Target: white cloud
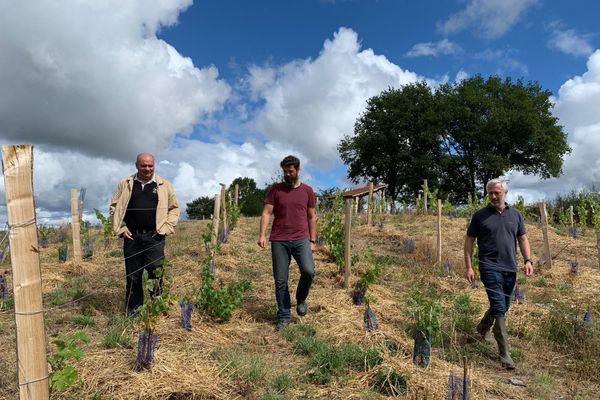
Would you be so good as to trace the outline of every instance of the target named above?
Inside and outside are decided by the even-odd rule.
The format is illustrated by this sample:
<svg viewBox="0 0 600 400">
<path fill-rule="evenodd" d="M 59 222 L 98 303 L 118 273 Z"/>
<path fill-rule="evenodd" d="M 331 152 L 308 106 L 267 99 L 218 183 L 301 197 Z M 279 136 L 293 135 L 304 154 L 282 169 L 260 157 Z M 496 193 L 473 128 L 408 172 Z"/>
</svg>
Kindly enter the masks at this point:
<svg viewBox="0 0 600 400">
<path fill-rule="evenodd" d="M 559 118 L 559 123 L 568 135 L 568 140 L 573 152 L 565 158 L 563 168 L 564 174 L 559 178 L 538 182 L 537 178 L 525 176 L 519 173 L 512 174 L 514 187 L 520 190 L 530 190 L 540 198 L 545 194 L 551 197 L 558 192 L 567 192 L 593 186 L 600 187 L 600 159 L 598 155 L 600 151 L 600 50 L 596 50 L 590 57 L 587 64 L 587 71 L 580 76 L 576 76 L 568 80 L 561 86 L 553 112 L 555 116 Z"/>
<path fill-rule="evenodd" d="M 574 29 L 563 29 L 562 24 L 555 22 L 550 25 L 552 31 L 550 39 L 548 41 L 548 46 L 551 48 L 556 49 L 566 54 L 577 56 L 583 56 L 588 57 L 594 50 L 589 41 L 591 35 L 584 35 L 578 34 Z"/>
<path fill-rule="evenodd" d="M 274 80 L 262 80 L 269 85 L 253 85 L 261 90 L 255 94 L 264 100 L 265 104 L 254 120 L 255 126 L 271 141 L 295 148 L 307 156 L 309 162 L 324 166 L 331 166 L 339 157 L 336 147 L 345 134 L 352 134 L 355 121 L 364 109 L 367 99 L 390 87 L 398 87 L 422 79 L 415 73 L 404 70 L 392 63 L 383 56 L 377 55 L 370 49 L 362 50 L 356 33 L 349 28 L 340 28 L 332 40 L 326 40 L 323 49 L 316 59 L 297 60 L 277 68 Z M 251 72 L 251 77 L 257 77 L 261 70 L 255 66 Z M 271 76 L 271 67 L 267 67 L 263 75 Z"/>
<path fill-rule="evenodd" d="M 452 42 L 445 38 L 437 42 L 428 42 L 418 43 L 413 46 L 406 54 L 406 56 L 410 57 L 431 56 L 436 57 L 440 55 L 451 55 L 458 54 L 462 53 L 463 49 L 457 44 Z"/>
<path fill-rule="evenodd" d="M 154 152 L 167 146 L 177 132 L 189 132 L 209 114 L 222 108 L 230 93 L 229 85 L 218 79 L 218 72 L 215 67 L 196 68 L 190 59 L 182 56 L 171 45 L 155 37 L 159 28 L 177 23 L 177 16 L 191 4 L 191 0 L 167 0 L 158 2 L 130 1 L 124 3 L 119 1 L 87 2 L 68 0 L 61 2 L 8 2 L 0 16 L 0 88 L 0 138 L 9 141 L 40 143 L 59 148 L 70 148 L 89 155 L 128 160 L 143 148 Z"/>
<path fill-rule="evenodd" d="M 173 148 L 162 153 L 162 157 L 169 158 L 172 162 L 168 169 L 163 168 L 162 173 L 172 181 L 176 189 L 181 204 L 184 209 L 186 203 L 200 196 L 212 196 L 220 191 L 220 182 L 229 185 L 236 177 L 248 177 L 254 179 L 258 186 L 262 187 L 271 180 L 273 174 L 279 172 L 279 161 L 287 155 L 294 152 L 290 147 L 272 143 L 246 142 L 240 145 L 229 143 L 206 143 L 195 140 L 183 139 L 177 139 Z M 295 152 L 303 161 L 308 157 Z"/>
<path fill-rule="evenodd" d="M 468 78 L 469 76 L 469 74 L 465 71 L 462 69 L 460 69 L 457 73 L 455 77 L 455 82 L 459 82 Z"/>
<path fill-rule="evenodd" d="M 175 188 L 176 194 L 183 213 L 187 203 L 201 196 L 213 196 L 220 191 L 220 182 L 229 185 L 236 177 L 249 177 L 254 179 L 260 188 L 271 181 L 279 172 L 279 161 L 288 154 L 297 154 L 303 161 L 309 158 L 287 146 L 276 143 L 245 142 L 240 145 L 227 143 L 208 143 L 182 138 L 178 138 L 170 149 L 155 153 L 156 165 L 156 173 L 172 182 Z M 84 211 L 84 218 L 93 223 L 97 222 L 94 212 L 94 207 L 107 214 L 110 200 L 119 181 L 129 175 L 136 173 L 134 155 L 128 163 L 105 158 L 83 155 L 76 152 L 50 149 L 44 146 L 34 146 L 34 179 L 33 183 L 38 225 L 57 224 L 70 221 L 70 188 L 86 188 Z M 302 180 L 311 184 L 310 165 L 302 170 Z M 0 206 L 0 221 L 6 221 L 5 207 Z M 0 197 L 4 196 L 4 181 L 0 179 Z"/>
<path fill-rule="evenodd" d="M 255 100 L 257 99 L 261 92 L 270 87 L 275 83 L 277 71 L 273 68 L 267 67 L 260 67 L 252 64 L 249 68 L 247 81 L 252 99 Z"/>
<path fill-rule="evenodd" d="M 587 64 L 587 70 L 583 75 L 574 77 L 568 80 L 561 86 L 555 109 L 555 113 L 560 119 L 561 124 L 571 131 L 578 128 L 595 125 L 600 121 L 600 50 L 596 50 L 589 58 Z"/>
<path fill-rule="evenodd" d="M 499 75 L 506 75 L 510 72 L 517 72 L 523 75 L 529 75 L 528 67 L 524 64 L 517 60 L 514 56 L 516 52 L 515 50 L 510 48 L 502 49 L 489 49 L 489 48 L 473 57 L 497 64 L 497 67 L 495 73 Z"/>
<path fill-rule="evenodd" d="M 62 150 L 56 151 L 43 146 L 34 146 L 33 184 L 38 224 L 53 224 L 70 221 L 69 209 L 70 211 L 70 188 L 86 188 L 85 204 L 84 205 L 85 217 L 93 223 L 97 222 L 93 209 L 97 208 L 106 214 L 111 197 L 116 187 L 118 180 L 135 171 L 133 158 L 130 164 L 105 158 L 86 156 L 75 152 Z"/>
<path fill-rule="evenodd" d="M 528 9 L 537 3 L 537 0 L 469 0 L 467 6 L 462 10 L 449 16 L 445 21 L 438 23 L 438 30 L 445 35 L 455 34 L 466 29 L 474 29 L 477 35 L 489 39 L 494 39 L 502 36 L 515 25 Z"/>
</svg>

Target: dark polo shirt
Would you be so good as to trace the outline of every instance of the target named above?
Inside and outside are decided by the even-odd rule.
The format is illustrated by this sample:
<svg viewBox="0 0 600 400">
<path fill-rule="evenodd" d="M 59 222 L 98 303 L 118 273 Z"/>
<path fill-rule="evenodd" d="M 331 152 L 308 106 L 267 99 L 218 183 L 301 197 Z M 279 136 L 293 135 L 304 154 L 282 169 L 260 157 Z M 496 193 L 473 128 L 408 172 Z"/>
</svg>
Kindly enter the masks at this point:
<svg viewBox="0 0 600 400">
<path fill-rule="evenodd" d="M 152 182 L 145 184 L 143 189 L 140 181 L 134 179 L 131 196 L 124 219 L 125 224 L 132 233 L 139 230 L 147 230 L 152 231 L 156 230 L 156 210 L 158 202 L 157 182 Z"/>
<path fill-rule="evenodd" d="M 506 271 L 507 270 L 516 272 L 518 270 L 516 253 L 517 237 L 526 234 L 525 224 L 522 216 L 517 210 L 507 205 L 501 214 L 493 206 L 489 205 L 474 214 L 466 234 L 477 239 L 478 249 L 478 256 L 480 269 L 493 269 Z"/>
</svg>

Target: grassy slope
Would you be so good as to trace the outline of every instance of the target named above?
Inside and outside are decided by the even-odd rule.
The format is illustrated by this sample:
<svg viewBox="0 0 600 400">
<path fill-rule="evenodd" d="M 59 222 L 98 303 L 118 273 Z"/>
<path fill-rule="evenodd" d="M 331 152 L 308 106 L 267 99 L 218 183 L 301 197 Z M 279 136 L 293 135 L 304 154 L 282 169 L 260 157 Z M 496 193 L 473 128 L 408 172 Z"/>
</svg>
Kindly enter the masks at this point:
<svg viewBox="0 0 600 400">
<path fill-rule="evenodd" d="M 431 257 L 435 252 L 435 217 L 402 216 L 387 219 L 382 229 L 358 225 L 354 231 L 353 252 L 364 257 L 355 265 L 353 283 L 365 268 L 364 254 L 369 248 L 379 255 L 393 256 L 393 263 L 385 267 L 383 276 L 370 290 L 375 302 L 372 306 L 378 316 L 380 331 L 369 333 L 363 329 L 363 307 L 352 306 L 349 291 L 342 288 L 337 268 L 323 248 L 316 253 L 317 277 L 309 298 L 310 313 L 301 319 L 294 316 L 294 325 L 284 333 L 274 332 L 275 312 L 270 253 L 256 246 L 258 219 L 243 218 L 216 260 L 217 278 L 226 282 L 244 278 L 253 284 L 243 304 L 228 322 L 220 323 L 194 310 L 192 333 L 179 328 L 178 305 L 158 323 L 159 342 L 152 371 L 133 373 L 137 326 L 123 322 L 124 268 L 122 260 L 108 254 L 119 247 L 115 242 L 109 250 L 97 249 L 93 260 L 79 266 L 55 263 L 56 246 L 42 250 L 41 257 L 46 308 L 70 299 L 77 290 L 87 296 L 75 305 L 46 313 L 46 332 L 49 343 L 58 335 L 83 329 L 92 341 L 85 346 L 86 356 L 76 364 L 83 384 L 62 394 L 53 394 L 52 399 L 112 398 L 116 399 L 271 398 L 383 398 L 371 388 L 378 372 L 394 370 L 408 377 L 411 398 L 444 399 L 449 371 L 460 372 L 460 356 L 467 355 L 471 367 L 472 399 L 594 398 L 600 390 L 597 374 L 585 373 L 573 351 L 564 351 L 546 339 L 551 313 L 547 310 L 554 299 L 590 307 L 596 314 L 600 306 L 599 294 L 600 272 L 589 268 L 597 265 L 594 237 L 574 241 L 551 233 L 555 253 L 568 243 L 568 247 L 557 257 L 553 271 L 540 270 L 536 277 L 519 281 L 527 294 L 527 302 L 513 306 L 509 316 L 510 341 L 519 359 L 519 370 L 511 374 L 501 370 L 494 358 L 495 348 L 470 341 L 469 335 L 458 331 L 453 299 L 460 294 L 465 294 L 483 311 L 487 301 L 483 289 L 470 289 L 462 277 L 462 238 L 466 220 L 444 219 L 444 259 L 449 261 L 454 271 L 450 277 L 444 277 L 433 265 Z M 443 335 L 434 349 L 430 368 L 423 370 L 412 365 L 412 340 L 408 332 L 410 324 L 409 301 L 415 290 L 428 291 L 440 301 L 443 308 L 441 319 Z M 175 236 L 168 238 L 167 255 L 173 264 L 174 292 L 180 297 L 189 296 L 199 284 L 200 261 L 204 256 L 200 236 L 206 225 L 202 221 L 187 221 L 180 224 Z M 354 343 L 364 349 L 378 348 L 383 357 L 382 363 L 366 371 L 364 367 L 345 368 L 326 384 L 316 384 L 309 378 L 319 371 L 318 356 L 335 357 L 347 343 Z M 16 398 L 15 335 L 14 316 L 9 313 L 0 313 L 0 398 Z M 541 254 L 541 232 L 534 226 L 528 226 L 536 260 Z M 398 242 L 407 238 L 416 239 L 417 247 L 415 254 L 402 254 Z M 570 274 L 566 265 L 568 259 L 577 259 L 582 266 L 579 275 Z M 289 286 L 294 289 L 299 275 L 293 263 Z M 509 377 L 524 382 L 527 388 L 507 384 Z M 75 326 L 91 319 L 96 325 L 82 328 Z M 303 336 L 303 328 L 316 332 L 314 336 Z M 390 350 L 388 343 L 398 343 L 397 349 Z M 308 340 L 316 346 L 306 351 Z M 111 343 L 111 348 L 102 347 L 102 341 Z"/>
</svg>

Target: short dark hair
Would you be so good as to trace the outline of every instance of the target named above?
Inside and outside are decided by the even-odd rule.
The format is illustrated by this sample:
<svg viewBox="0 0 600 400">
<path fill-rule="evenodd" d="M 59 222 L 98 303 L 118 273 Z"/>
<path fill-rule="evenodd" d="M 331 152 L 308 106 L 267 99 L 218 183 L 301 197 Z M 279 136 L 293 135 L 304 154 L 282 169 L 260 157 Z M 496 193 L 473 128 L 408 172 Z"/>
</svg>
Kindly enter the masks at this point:
<svg viewBox="0 0 600 400">
<path fill-rule="evenodd" d="M 300 166 L 300 160 L 296 157 L 292 155 L 288 155 L 282 160 L 280 164 L 281 168 L 284 168 L 290 166 L 294 166 L 296 170 L 299 170 Z"/>
</svg>

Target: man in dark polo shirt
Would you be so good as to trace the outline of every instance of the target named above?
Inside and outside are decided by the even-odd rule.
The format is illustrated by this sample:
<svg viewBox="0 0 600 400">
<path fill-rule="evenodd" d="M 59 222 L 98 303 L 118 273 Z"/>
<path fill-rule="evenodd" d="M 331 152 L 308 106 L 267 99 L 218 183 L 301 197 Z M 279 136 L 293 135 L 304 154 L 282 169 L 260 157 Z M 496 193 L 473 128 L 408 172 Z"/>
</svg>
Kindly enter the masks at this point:
<svg viewBox="0 0 600 400">
<path fill-rule="evenodd" d="M 173 187 L 168 181 L 154 174 L 154 157 L 148 153 L 142 153 L 137 156 L 136 165 L 137 173 L 128 177 L 120 182 L 110 204 L 110 213 L 114 234 L 124 239 L 124 254 L 126 270 L 126 302 L 128 315 L 135 315 L 137 308 L 142 305 L 144 296 L 142 284 L 142 276 L 144 269 L 148 271 L 149 279 L 156 279 L 155 272 L 164 258 L 164 244 L 165 236 L 173 233 L 179 217 L 179 207 Z"/>
<path fill-rule="evenodd" d="M 524 260 L 524 274 L 530 277 L 533 273 L 533 267 L 530 257 L 530 247 L 525 228 L 523 217 L 516 209 L 508 206 L 504 201 L 508 190 L 506 182 L 500 179 L 495 179 L 487 182 L 486 189 L 489 196 L 489 204 L 474 214 L 467 231 L 464 247 L 464 252 L 466 267 L 466 278 L 471 283 L 474 278 L 474 272 L 472 266 L 473 244 L 477 239 L 480 277 L 486 289 L 490 307 L 477 327 L 477 331 L 484 339 L 489 332 L 493 324 L 493 332 L 498 345 L 502 367 L 509 369 L 514 369 L 515 365 L 511 357 L 506 326 L 505 315 L 509 308 L 518 270 L 516 248 L 517 242 Z"/>
<path fill-rule="evenodd" d="M 284 182 L 273 185 L 266 196 L 260 222 L 260 231 L 258 245 L 262 248 L 266 247 L 266 230 L 271 214 L 275 214 L 269 239 L 271 243 L 273 270 L 273 274 L 275 282 L 275 294 L 278 310 L 277 314 L 278 320 L 276 329 L 281 330 L 291 321 L 291 303 L 288 285 L 289 267 L 292 256 L 296 261 L 300 270 L 300 278 L 296 292 L 296 311 L 299 316 L 304 316 L 308 310 L 306 301 L 315 272 L 314 262 L 312 254 L 315 248 L 316 230 L 315 196 L 311 187 L 299 181 L 300 160 L 293 156 L 287 156 L 281 161 L 280 165 L 283 170 Z"/>
</svg>

